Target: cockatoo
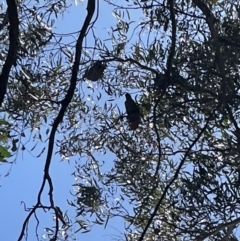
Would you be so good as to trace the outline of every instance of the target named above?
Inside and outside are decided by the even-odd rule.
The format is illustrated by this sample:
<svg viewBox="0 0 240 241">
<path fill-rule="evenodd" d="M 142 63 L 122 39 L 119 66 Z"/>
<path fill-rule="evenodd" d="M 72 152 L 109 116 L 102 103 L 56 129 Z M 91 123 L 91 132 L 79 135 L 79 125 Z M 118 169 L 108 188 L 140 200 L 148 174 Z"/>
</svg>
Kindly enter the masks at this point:
<svg viewBox="0 0 240 241">
<path fill-rule="evenodd" d="M 136 130 L 141 122 L 141 114 L 138 106 L 133 99 L 132 99 L 130 94 L 128 93 L 125 94 L 126 99 L 125 104 L 127 115 L 127 117 L 129 124 L 131 130 Z"/>
</svg>

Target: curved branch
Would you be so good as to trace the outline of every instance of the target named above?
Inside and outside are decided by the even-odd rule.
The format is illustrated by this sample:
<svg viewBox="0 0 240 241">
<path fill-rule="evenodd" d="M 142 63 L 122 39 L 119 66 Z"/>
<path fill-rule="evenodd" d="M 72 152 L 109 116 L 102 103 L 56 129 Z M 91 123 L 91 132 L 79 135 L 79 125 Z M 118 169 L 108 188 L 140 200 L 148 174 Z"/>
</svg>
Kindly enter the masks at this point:
<svg viewBox="0 0 240 241">
<path fill-rule="evenodd" d="M 174 4 L 173 0 L 169 0 L 170 10 L 170 14 L 172 25 L 172 41 L 170 49 L 170 52 L 167 61 L 166 79 L 169 82 L 172 69 L 172 64 L 175 53 L 176 41 L 176 22 L 174 8 Z M 159 95 L 157 100 L 154 106 L 153 115 L 153 120 L 154 130 L 156 134 L 157 138 L 158 146 L 158 153 L 159 151 L 158 161 L 154 176 L 156 177 L 158 173 L 160 168 L 162 152 L 161 147 L 161 141 L 156 122 L 156 109 L 159 103 L 163 96 L 164 92 L 160 95 Z M 153 220 L 154 216 L 155 216 L 164 197 L 168 189 L 175 180 L 176 179 L 181 168 L 184 163 L 185 159 L 184 157 L 182 161 L 179 166 L 179 167 L 176 172 L 174 177 L 166 188 L 161 197 L 153 213 L 148 221 L 148 222 L 139 240 L 139 241 L 143 240 L 145 235 Z M 157 188 L 155 186 L 151 191 L 151 196 L 152 192 Z M 191 149 L 193 147 L 190 147 L 190 151 Z"/>
<path fill-rule="evenodd" d="M 211 33 L 211 36 L 213 40 L 214 44 L 215 51 L 216 63 L 218 70 L 222 78 L 221 92 L 219 94 L 219 98 L 224 107 L 226 103 L 226 94 L 227 90 L 226 85 L 226 79 L 225 68 L 224 63 L 221 57 L 221 55 L 219 43 L 219 38 L 218 33 L 215 29 L 214 25 L 217 21 L 213 14 L 210 10 L 205 3 L 200 0 L 193 0 L 194 4 L 201 10 L 205 17 L 206 21 L 207 24 Z"/>
<path fill-rule="evenodd" d="M 167 193 L 172 184 L 173 184 L 178 177 L 180 171 L 183 166 L 188 155 L 194 146 L 201 137 L 203 133 L 206 129 L 210 120 L 211 120 L 212 114 L 210 114 L 204 126 L 198 134 L 194 141 L 191 144 L 188 148 L 179 165 L 174 175 L 171 180 L 165 188 L 157 204 L 154 209 L 153 213 L 151 215 L 145 228 L 142 233 L 140 239 L 139 237 L 139 241 L 143 241 L 145 235 L 152 222 L 158 211 L 163 200 L 164 200 L 165 196 Z"/>
<path fill-rule="evenodd" d="M 53 124 L 49 139 L 48 151 L 44 169 L 44 176 L 42 184 L 38 194 L 37 203 L 25 219 L 18 241 L 22 240 L 28 222 L 30 218 L 37 208 L 41 203 L 41 196 L 45 186 L 47 180 L 49 187 L 49 197 L 51 208 L 55 210 L 54 202 L 53 197 L 53 186 L 51 178 L 49 172 L 52 156 L 55 136 L 57 129 L 59 125 L 63 119 L 65 112 L 73 97 L 77 82 L 77 76 L 79 69 L 83 41 L 95 11 L 95 0 L 88 0 L 87 9 L 88 13 L 86 17 L 78 39 L 76 45 L 76 51 L 74 63 L 72 69 L 72 73 L 69 88 L 65 97 L 61 102 L 62 106 Z M 58 239 L 57 238 L 55 233 L 54 240 Z"/>
<path fill-rule="evenodd" d="M 19 22 L 17 8 L 16 1 L 14 0 L 7 0 L 7 4 L 8 6 L 6 16 L 8 16 L 10 26 L 9 35 L 9 42 L 10 42 L 6 60 L 3 66 L 1 75 L 0 76 L 0 105 L 1 107 L 6 93 L 9 75 L 10 71 L 12 67 L 15 63 L 16 61 L 16 57 L 18 46 L 19 26 Z"/>
<path fill-rule="evenodd" d="M 240 218 L 236 218 L 235 220 L 229 222 L 223 223 L 218 225 L 218 226 L 214 228 L 213 227 L 214 231 L 208 231 L 208 233 L 202 237 L 199 237 L 194 240 L 197 241 L 203 241 L 211 236 L 216 234 L 225 229 L 226 228 L 236 228 L 234 227 L 240 223 Z"/>
</svg>

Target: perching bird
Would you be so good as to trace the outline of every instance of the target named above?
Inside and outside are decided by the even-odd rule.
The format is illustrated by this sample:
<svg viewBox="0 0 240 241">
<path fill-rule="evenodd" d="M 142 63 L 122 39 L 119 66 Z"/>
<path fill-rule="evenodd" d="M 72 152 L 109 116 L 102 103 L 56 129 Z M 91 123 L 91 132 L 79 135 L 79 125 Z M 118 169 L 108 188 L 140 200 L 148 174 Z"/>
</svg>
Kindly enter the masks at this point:
<svg viewBox="0 0 240 241">
<path fill-rule="evenodd" d="M 106 69 L 106 65 L 105 65 L 100 61 L 96 61 L 92 66 L 87 69 L 83 77 L 88 79 L 92 81 L 97 81 L 97 80 L 102 78 L 103 76 L 104 70 Z"/>
<path fill-rule="evenodd" d="M 125 94 L 126 99 L 125 104 L 127 115 L 127 117 L 129 124 L 131 130 L 136 130 L 141 122 L 141 114 L 139 108 L 133 99 L 132 99 L 130 94 L 128 93 Z"/>
</svg>

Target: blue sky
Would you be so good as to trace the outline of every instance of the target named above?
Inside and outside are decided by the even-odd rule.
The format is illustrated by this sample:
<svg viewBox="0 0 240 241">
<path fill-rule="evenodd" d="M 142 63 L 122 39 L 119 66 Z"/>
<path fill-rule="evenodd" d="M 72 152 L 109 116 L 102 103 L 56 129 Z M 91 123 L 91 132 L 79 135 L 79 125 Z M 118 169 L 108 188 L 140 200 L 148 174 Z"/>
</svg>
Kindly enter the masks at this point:
<svg viewBox="0 0 240 241">
<path fill-rule="evenodd" d="M 27 214 L 21 201 L 25 202 L 27 207 L 32 207 L 36 202 L 39 189 L 42 182 L 44 165 L 46 156 L 47 148 L 40 158 L 33 157 L 41 152 L 43 146 L 47 147 L 46 143 L 41 143 L 34 151 L 34 155 L 30 155 L 26 150 L 18 155 L 15 163 L 11 166 L 6 164 L 1 165 L 0 180 L 1 187 L 0 192 L 1 197 L 0 202 L 0 240 L 5 241 L 17 240 L 20 233 L 22 224 Z M 74 162 L 60 162 L 60 156 L 53 156 L 50 171 L 54 186 L 54 194 L 55 204 L 61 207 L 62 211 L 68 211 L 69 218 L 75 218 L 75 211 L 68 206 L 66 199 L 74 198 L 70 195 L 74 181 L 72 174 L 74 170 Z M 76 7 L 72 1 L 73 6 L 65 13 L 63 19 L 59 18 L 56 25 L 57 29 L 53 32 L 64 33 L 79 31 L 86 16 L 86 8 L 85 3 L 80 3 Z M 92 232 L 85 234 L 78 233 L 79 240 L 93 240 L 93 236 L 99 240 L 112 240 L 115 238 L 111 235 L 121 235 L 123 224 L 118 220 L 114 220 L 113 222 L 109 222 L 109 226 L 105 231 L 103 226 L 95 227 Z M 112 9 L 104 2 L 100 1 L 100 7 L 99 16 L 94 29 L 96 36 L 102 39 L 110 38 L 107 32 L 107 28 L 115 25 L 116 21 L 112 14 Z M 44 234 L 43 227 L 49 227 L 53 224 L 51 215 L 42 212 L 38 212 L 38 217 L 41 223 L 39 227 L 39 237 Z M 29 225 L 28 240 L 36 240 L 35 234 L 36 220 L 32 217 Z M 48 204 L 47 193 L 48 189 L 45 189 L 43 203 Z M 30 150 L 33 144 L 29 143 L 27 146 Z M 3 176 L 10 170 L 10 174 L 6 177 Z"/>
</svg>

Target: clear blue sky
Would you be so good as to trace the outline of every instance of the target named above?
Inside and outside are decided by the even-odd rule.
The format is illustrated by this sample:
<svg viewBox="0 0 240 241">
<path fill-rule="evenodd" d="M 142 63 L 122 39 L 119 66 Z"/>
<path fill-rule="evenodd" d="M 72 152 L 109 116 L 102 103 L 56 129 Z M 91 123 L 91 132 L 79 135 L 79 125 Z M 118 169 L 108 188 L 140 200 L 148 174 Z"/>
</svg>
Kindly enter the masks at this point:
<svg viewBox="0 0 240 241">
<path fill-rule="evenodd" d="M 0 241 L 8 241 L 17 240 L 21 229 L 22 224 L 27 214 L 24 210 L 24 206 L 20 202 L 25 201 L 27 207 L 31 207 L 36 203 L 38 191 L 42 182 L 43 172 L 47 150 L 47 148 L 40 158 L 35 158 L 41 151 L 43 146 L 47 147 L 46 143 L 42 143 L 34 151 L 34 156 L 25 151 L 17 156 L 16 164 L 11 165 L 1 165 L 0 190 L 0 228 Z M 72 210 L 65 200 L 74 198 L 70 194 L 74 180 L 72 174 L 74 170 L 74 163 L 60 162 L 60 156 L 53 156 L 50 171 L 54 186 L 54 194 L 55 204 L 62 208 L 62 212 L 68 210 L 69 217 L 74 219 L 76 213 Z M 65 12 L 63 19 L 59 18 L 56 26 L 59 27 L 53 32 L 64 33 L 68 33 L 80 30 L 86 15 L 86 9 L 85 4 L 79 3 L 77 7 L 72 0 L 73 5 L 66 14 Z M 92 232 L 85 234 L 78 233 L 79 240 L 92 240 L 97 237 L 99 241 L 114 240 L 112 234 L 121 235 L 123 224 L 118 220 L 109 221 L 109 226 L 105 231 L 103 226 L 95 227 Z M 100 0 L 100 10 L 99 17 L 95 26 L 95 33 L 99 38 L 104 39 L 109 38 L 107 32 L 107 28 L 116 24 L 116 20 L 112 15 L 112 10 L 107 4 Z M 38 216 L 41 223 L 39 227 L 39 238 L 44 232 L 43 227 L 50 227 L 54 224 L 50 215 L 40 212 Z M 28 240 L 36 240 L 35 233 L 36 220 L 32 217 L 29 225 Z M 43 203 L 48 204 L 47 188 L 43 199 Z M 7 178 L 3 176 L 11 169 L 10 174 Z M 34 144 L 30 143 L 26 146 L 30 149 Z"/>
</svg>

